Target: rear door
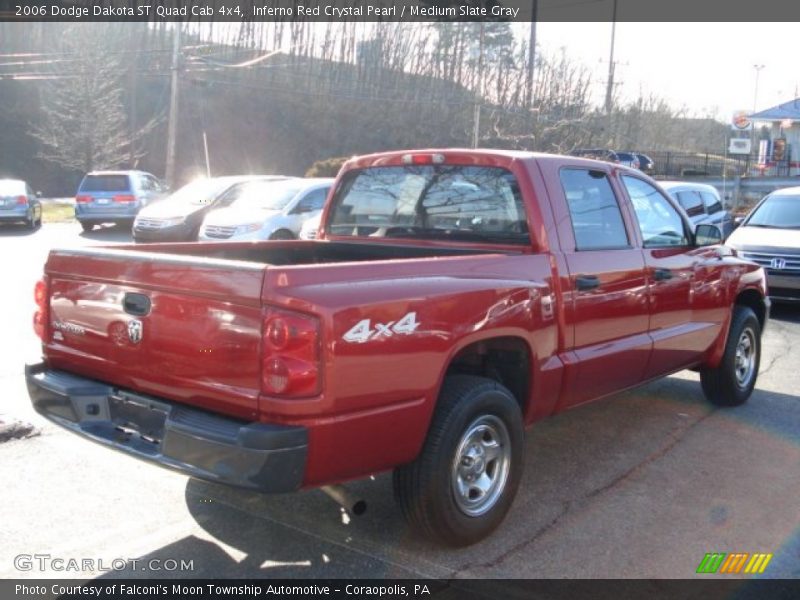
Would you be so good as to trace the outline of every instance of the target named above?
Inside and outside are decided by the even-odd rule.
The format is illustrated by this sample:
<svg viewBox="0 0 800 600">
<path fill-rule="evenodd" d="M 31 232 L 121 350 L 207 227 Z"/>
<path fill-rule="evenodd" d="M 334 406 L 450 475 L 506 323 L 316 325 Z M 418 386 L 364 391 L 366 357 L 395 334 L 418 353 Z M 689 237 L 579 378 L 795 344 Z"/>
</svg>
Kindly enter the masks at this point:
<svg viewBox="0 0 800 600">
<path fill-rule="evenodd" d="M 733 229 L 733 219 L 730 213 L 723 209 L 722 203 L 720 198 L 716 192 L 711 190 L 701 190 L 699 193 L 704 203 L 706 212 L 709 216 L 709 223 L 717 226 L 725 237 L 731 233 Z"/>
<path fill-rule="evenodd" d="M 709 221 L 702 198 L 697 190 L 682 190 L 674 193 L 674 196 L 689 217 L 691 221 L 694 225 L 701 223 L 705 223 Z"/>
<path fill-rule="evenodd" d="M 566 404 L 576 404 L 635 385 L 641 380 L 649 358 L 651 342 L 648 332 L 647 286 L 643 256 L 640 248 L 636 248 L 630 217 L 621 208 L 609 171 L 582 167 L 564 167 L 550 177 L 550 188 L 561 245 L 569 272 L 567 279 L 562 277 L 567 328 L 572 328 L 574 338 L 567 384 Z"/>
</svg>

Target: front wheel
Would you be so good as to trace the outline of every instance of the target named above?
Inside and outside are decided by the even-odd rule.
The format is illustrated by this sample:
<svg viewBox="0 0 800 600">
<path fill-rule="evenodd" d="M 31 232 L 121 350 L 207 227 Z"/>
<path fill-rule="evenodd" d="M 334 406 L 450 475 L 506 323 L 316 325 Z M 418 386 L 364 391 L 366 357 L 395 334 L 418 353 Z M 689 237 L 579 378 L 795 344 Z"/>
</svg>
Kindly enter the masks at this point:
<svg viewBox="0 0 800 600">
<path fill-rule="evenodd" d="M 518 403 L 507 389 L 495 381 L 480 377 L 459 375 L 446 378 L 423 450 L 414 462 L 395 470 L 393 480 L 395 495 L 406 518 L 412 526 L 428 538 L 454 546 L 465 546 L 483 539 L 498 527 L 509 509 L 518 488 L 523 466 L 523 434 L 522 416 Z"/>
<path fill-rule="evenodd" d="M 755 386 L 760 365 L 761 345 L 761 329 L 759 321 L 752 309 L 744 306 L 736 306 L 734 312 L 724 353 L 720 363 L 716 368 L 705 368 L 700 371 L 702 389 L 708 401 L 717 406 L 737 406 L 745 403 L 749 398 Z"/>
<path fill-rule="evenodd" d="M 81 226 L 83 231 L 86 232 L 90 232 L 94 229 L 94 225 L 93 223 L 85 222 L 81 222 Z"/>
</svg>

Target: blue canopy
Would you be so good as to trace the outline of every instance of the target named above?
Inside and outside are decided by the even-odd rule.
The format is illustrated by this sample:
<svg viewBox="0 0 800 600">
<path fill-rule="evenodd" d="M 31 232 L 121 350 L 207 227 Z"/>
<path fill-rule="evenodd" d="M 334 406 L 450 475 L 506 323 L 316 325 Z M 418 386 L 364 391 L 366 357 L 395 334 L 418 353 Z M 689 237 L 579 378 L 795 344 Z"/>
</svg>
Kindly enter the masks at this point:
<svg viewBox="0 0 800 600">
<path fill-rule="evenodd" d="M 787 119 L 794 120 L 800 120 L 800 98 L 795 99 L 765 110 L 748 116 L 753 120 L 783 120 Z"/>
</svg>

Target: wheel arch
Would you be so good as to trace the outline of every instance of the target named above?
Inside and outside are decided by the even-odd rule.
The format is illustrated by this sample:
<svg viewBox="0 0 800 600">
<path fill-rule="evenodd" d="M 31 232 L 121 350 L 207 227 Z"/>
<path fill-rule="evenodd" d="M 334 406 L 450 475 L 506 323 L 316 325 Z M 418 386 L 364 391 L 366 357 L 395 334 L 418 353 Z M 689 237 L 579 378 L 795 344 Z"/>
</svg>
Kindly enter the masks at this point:
<svg viewBox="0 0 800 600">
<path fill-rule="evenodd" d="M 526 338 L 517 332 L 494 332 L 482 337 L 463 340 L 451 353 L 440 377 L 434 397 L 437 403 L 446 378 L 451 375 L 466 374 L 483 377 L 496 381 L 507 388 L 516 400 L 526 423 L 531 407 L 530 396 L 534 377 L 535 351 Z"/>
<path fill-rule="evenodd" d="M 752 309 L 758 319 L 762 333 L 764 329 L 769 315 L 768 310 L 768 301 L 760 289 L 756 287 L 746 287 L 737 291 L 724 322 L 719 336 L 703 366 L 710 368 L 715 368 L 719 365 L 724 353 L 730 330 L 730 326 L 734 311 L 737 306 L 744 306 Z"/>
</svg>

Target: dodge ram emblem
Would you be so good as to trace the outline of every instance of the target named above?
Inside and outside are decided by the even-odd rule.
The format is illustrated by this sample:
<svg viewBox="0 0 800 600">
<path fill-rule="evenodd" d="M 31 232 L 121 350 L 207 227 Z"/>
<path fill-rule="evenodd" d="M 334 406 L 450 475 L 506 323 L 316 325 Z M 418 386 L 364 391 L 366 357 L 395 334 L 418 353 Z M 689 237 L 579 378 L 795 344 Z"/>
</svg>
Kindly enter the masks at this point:
<svg viewBox="0 0 800 600">
<path fill-rule="evenodd" d="M 141 341 L 142 337 L 143 329 L 143 323 L 139 320 L 136 319 L 129 321 L 127 326 L 128 336 L 132 344 L 137 344 Z"/>
</svg>

